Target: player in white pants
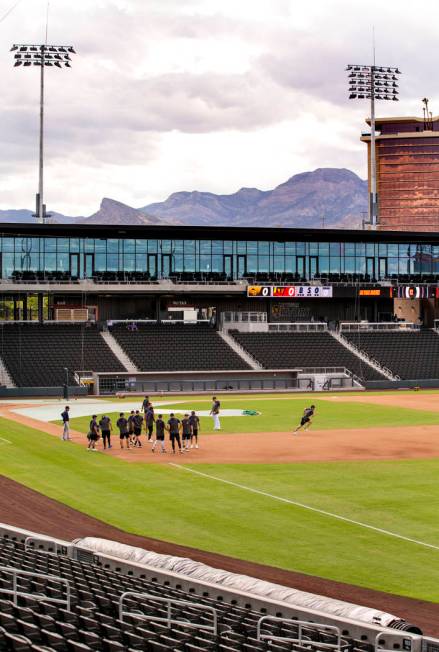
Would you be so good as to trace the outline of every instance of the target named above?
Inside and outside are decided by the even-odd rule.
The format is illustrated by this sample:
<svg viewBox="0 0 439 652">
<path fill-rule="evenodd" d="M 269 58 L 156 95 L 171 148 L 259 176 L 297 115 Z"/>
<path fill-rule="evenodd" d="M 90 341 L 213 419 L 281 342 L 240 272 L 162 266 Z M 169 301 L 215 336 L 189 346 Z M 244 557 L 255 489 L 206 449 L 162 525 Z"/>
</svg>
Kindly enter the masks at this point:
<svg viewBox="0 0 439 652">
<path fill-rule="evenodd" d="M 210 414 L 213 418 L 213 429 L 216 430 L 221 430 L 220 420 L 219 416 L 220 408 L 220 401 L 218 401 L 216 396 L 212 397 L 212 407 L 210 413 Z"/>
</svg>

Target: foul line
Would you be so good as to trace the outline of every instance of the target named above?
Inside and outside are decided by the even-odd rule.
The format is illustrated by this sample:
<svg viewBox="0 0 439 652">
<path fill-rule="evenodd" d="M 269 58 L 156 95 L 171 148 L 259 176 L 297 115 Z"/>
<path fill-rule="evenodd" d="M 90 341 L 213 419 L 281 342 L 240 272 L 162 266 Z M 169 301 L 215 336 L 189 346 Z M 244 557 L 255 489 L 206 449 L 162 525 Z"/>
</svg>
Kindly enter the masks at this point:
<svg viewBox="0 0 439 652">
<path fill-rule="evenodd" d="M 253 493 L 314 512 L 325 516 L 339 520 L 389 536 L 432 549 L 439 550 L 439 546 L 428 543 L 418 540 L 355 520 L 330 512 L 317 508 L 289 499 L 281 497 L 244 485 L 195 470 L 186 466 L 173 463 L 168 463 L 173 467 L 213 480 Z"/>
<path fill-rule="evenodd" d="M 0 437 L 0 442 L 3 442 L 8 444 L 12 444 L 12 442 L 11 441 L 6 439 L 2 437 Z"/>
</svg>

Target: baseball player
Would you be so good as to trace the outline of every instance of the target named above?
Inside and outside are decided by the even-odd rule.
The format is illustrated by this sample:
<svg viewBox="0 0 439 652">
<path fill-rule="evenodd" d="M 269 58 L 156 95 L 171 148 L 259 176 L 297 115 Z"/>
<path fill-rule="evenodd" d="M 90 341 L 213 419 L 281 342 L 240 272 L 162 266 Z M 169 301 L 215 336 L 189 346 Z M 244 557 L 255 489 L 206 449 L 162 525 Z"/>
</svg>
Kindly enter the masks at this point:
<svg viewBox="0 0 439 652">
<path fill-rule="evenodd" d="M 308 430 L 312 423 L 312 419 L 314 415 L 315 409 L 315 405 L 311 405 L 311 406 L 305 409 L 299 426 L 294 430 L 293 434 L 296 434 L 299 430 L 303 428 L 303 430 Z"/>
</svg>

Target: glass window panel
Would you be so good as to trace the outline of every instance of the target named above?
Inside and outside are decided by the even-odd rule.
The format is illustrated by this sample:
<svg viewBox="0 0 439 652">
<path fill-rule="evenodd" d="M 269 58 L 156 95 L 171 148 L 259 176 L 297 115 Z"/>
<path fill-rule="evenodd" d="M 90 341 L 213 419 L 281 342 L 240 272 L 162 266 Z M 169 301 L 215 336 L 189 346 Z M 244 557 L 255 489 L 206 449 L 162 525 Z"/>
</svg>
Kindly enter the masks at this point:
<svg viewBox="0 0 439 652">
<path fill-rule="evenodd" d="M 261 272 L 269 272 L 269 256 L 263 256 L 259 255 L 258 260 L 258 271 Z"/>
<path fill-rule="evenodd" d="M 57 248 L 58 252 L 68 252 L 69 250 L 69 242 L 68 238 L 58 238 L 57 241 Z M 32 241 L 32 248 L 34 247 L 34 243 Z"/>
<path fill-rule="evenodd" d="M 119 271 L 118 262 L 118 255 L 116 254 L 107 254 L 107 271 Z"/>
<path fill-rule="evenodd" d="M 355 254 L 355 244 L 353 243 L 345 243 L 344 252 L 345 256 L 354 256 Z"/>
<path fill-rule="evenodd" d="M 274 256 L 274 262 L 273 271 L 276 272 L 284 272 L 285 268 L 285 260 L 284 256 Z"/>
<path fill-rule="evenodd" d="M 107 254 L 114 254 L 118 253 L 119 249 L 119 240 L 115 239 L 108 239 L 107 242 Z"/>
<path fill-rule="evenodd" d="M 147 258 L 145 254 L 146 253 L 142 254 L 137 254 L 136 257 L 136 271 L 142 272 L 146 272 L 147 270 Z"/>
<path fill-rule="evenodd" d="M 182 253 L 183 251 L 183 240 L 174 240 L 173 243 L 174 252 Z"/>
<path fill-rule="evenodd" d="M 201 240 L 200 243 L 200 254 L 210 254 L 212 250 L 212 242 L 209 240 Z"/>
<path fill-rule="evenodd" d="M 123 243 L 123 249 L 124 253 L 134 253 L 135 249 L 135 240 L 131 239 L 126 239 L 122 241 Z"/>
<path fill-rule="evenodd" d="M 422 252 L 426 253 L 431 254 L 431 245 L 427 244 L 423 244 L 422 247 Z"/>
<path fill-rule="evenodd" d="M 195 255 L 189 255 L 185 253 L 184 258 L 184 271 L 187 272 L 194 272 L 196 271 L 195 264 Z"/>
<path fill-rule="evenodd" d="M 57 257 L 57 270 L 60 271 L 68 271 L 69 269 L 69 254 L 67 253 L 62 253 L 58 252 Z"/>
<path fill-rule="evenodd" d="M 95 255 L 94 264 L 95 262 L 95 270 L 101 272 L 107 271 L 106 270 L 106 255 L 101 253 Z"/>
<path fill-rule="evenodd" d="M 170 240 L 161 240 L 159 245 L 161 250 L 161 253 L 165 254 L 166 253 L 171 253 L 172 251 L 172 241 Z"/>
<path fill-rule="evenodd" d="M 329 254 L 329 243 L 319 243 L 319 254 L 321 255 L 328 256 Z"/>
<path fill-rule="evenodd" d="M 107 241 L 104 239 L 96 239 L 95 242 L 95 252 L 98 253 L 106 253 L 107 245 Z"/>
<path fill-rule="evenodd" d="M 296 257 L 291 255 L 287 255 L 285 258 L 285 271 L 289 273 L 295 273 L 296 269 Z"/>
<path fill-rule="evenodd" d="M 148 241 L 143 239 L 137 239 L 136 242 L 136 252 L 137 254 L 142 253 L 146 253 L 148 249 Z"/>
<path fill-rule="evenodd" d="M 320 255 L 319 258 L 319 273 L 329 273 L 329 256 L 324 256 Z"/>
<path fill-rule="evenodd" d="M 319 251 L 319 243 L 315 242 L 310 242 L 309 245 L 309 251 L 310 255 L 317 255 Z"/>
<path fill-rule="evenodd" d="M 366 261 L 365 257 L 356 257 L 355 270 L 356 273 L 361 274 L 365 274 L 366 272 Z"/>
<path fill-rule="evenodd" d="M 194 254 L 195 252 L 195 241 L 193 240 L 185 240 L 184 243 L 184 251 L 186 255 L 186 253 L 190 253 Z"/>
<path fill-rule="evenodd" d="M 294 242 L 287 242 L 285 245 L 287 255 L 288 254 L 295 254 L 296 250 L 296 243 Z"/>
<path fill-rule="evenodd" d="M 370 257 L 375 255 L 375 247 L 374 243 L 366 243 L 366 256 Z"/>
<path fill-rule="evenodd" d="M 173 271 L 178 272 L 183 272 L 184 270 L 184 264 L 183 262 L 184 258 L 182 253 L 176 253 L 173 258 Z"/>
<path fill-rule="evenodd" d="M 13 271 L 14 271 L 14 254 L 10 253 L 4 253 L 2 257 L 3 275 L 3 277 L 9 277 L 11 276 Z"/>
<path fill-rule="evenodd" d="M 306 243 L 301 242 L 297 242 L 296 245 L 296 254 L 299 255 L 305 255 L 306 251 Z"/>
<path fill-rule="evenodd" d="M 264 241 L 265 242 L 259 242 L 258 245 L 258 252 L 260 256 L 263 255 L 268 255 L 269 253 L 269 243 Z"/>
<path fill-rule="evenodd" d="M 355 258 L 351 256 L 345 256 L 344 261 L 344 272 L 346 273 L 353 274 L 355 271 Z"/>
<path fill-rule="evenodd" d="M 330 262 L 330 273 L 340 273 L 340 257 L 332 256 L 331 255 Z"/>
<path fill-rule="evenodd" d="M 232 254 L 233 252 L 233 241 L 224 241 L 224 253 L 227 254 Z"/>
<path fill-rule="evenodd" d="M 387 260 L 387 270 L 388 274 L 398 274 L 398 268 L 399 270 L 398 263 L 398 258 L 393 257 L 389 257 Z"/>
<path fill-rule="evenodd" d="M 274 254 L 275 256 L 282 255 L 283 257 L 285 250 L 285 248 L 284 243 L 278 242 L 274 242 L 273 245 L 274 245 L 273 248 Z"/>
<path fill-rule="evenodd" d="M 57 242 L 56 238 L 45 238 L 45 247 L 44 247 L 46 252 L 56 252 L 56 246 Z"/>
<path fill-rule="evenodd" d="M 70 252 L 79 252 L 80 245 L 79 244 L 79 239 L 77 238 L 70 238 L 69 240 L 70 248 Z"/>
<path fill-rule="evenodd" d="M 84 240 L 84 251 L 87 253 L 94 253 L 94 246 L 95 244 L 94 239 L 92 239 L 88 238 Z"/>
<path fill-rule="evenodd" d="M 29 270 L 32 271 L 38 271 L 40 268 L 40 257 L 38 253 L 31 253 L 29 256 L 30 261 L 29 262 Z"/>
<path fill-rule="evenodd" d="M 248 241 L 247 244 L 247 253 L 250 254 L 257 254 L 258 249 L 258 245 L 257 241 Z"/>
<path fill-rule="evenodd" d="M 330 252 L 331 256 L 339 256 L 340 254 L 340 243 L 338 242 L 334 242 L 336 243 L 330 243 Z M 332 263 L 331 261 L 331 265 L 332 267 Z"/>
<path fill-rule="evenodd" d="M 2 251 L 5 252 L 13 252 L 14 250 L 14 238 L 4 237 L 2 239 Z"/>
<path fill-rule="evenodd" d="M 202 272 L 207 272 L 211 271 L 211 256 L 209 255 L 200 255 L 200 263 L 199 270 Z"/>
<path fill-rule="evenodd" d="M 158 241 L 156 240 L 149 240 L 148 243 L 148 253 L 157 253 L 158 249 Z"/>
<path fill-rule="evenodd" d="M 219 240 L 216 240 L 212 241 L 212 253 L 217 254 L 222 254 L 223 252 L 223 241 Z"/>
<path fill-rule="evenodd" d="M 123 271 L 134 271 L 135 269 L 135 257 L 134 253 L 129 252 L 124 254 L 123 261 Z"/>
<path fill-rule="evenodd" d="M 410 272 L 410 263 L 409 259 L 405 258 L 406 259 L 400 258 L 399 257 L 399 261 L 398 270 L 399 274 L 409 274 Z"/>
<path fill-rule="evenodd" d="M 396 244 L 389 244 L 388 247 L 388 256 L 391 257 L 398 257 L 398 245 Z"/>
<path fill-rule="evenodd" d="M 212 255 L 212 271 L 215 272 L 222 272 L 223 270 L 223 256 L 221 255 Z"/>
<path fill-rule="evenodd" d="M 378 248 L 378 252 L 379 256 L 387 256 L 387 244 L 385 243 L 379 243 Z"/>
<path fill-rule="evenodd" d="M 47 271 L 56 271 L 56 254 L 54 253 L 46 253 L 44 257 L 44 270 Z"/>
<path fill-rule="evenodd" d="M 356 243 L 355 247 L 356 255 L 359 256 L 365 256 L 366 252 L 366 250 L 365 243 Z"/>
<path fill-rule="evenodd" d="M 247 250 L 247 245 L 246 241 L 238 241 L 237 244 L 237 253 L 242 254 L 246 254 Z"/>
<path fill-rule="evenodd" d="M 255 255 L 248 255 L 247 258 L 247 271 L 250 273 L 256 273 L 258 270 L 258 257 Z"/>
</svg>

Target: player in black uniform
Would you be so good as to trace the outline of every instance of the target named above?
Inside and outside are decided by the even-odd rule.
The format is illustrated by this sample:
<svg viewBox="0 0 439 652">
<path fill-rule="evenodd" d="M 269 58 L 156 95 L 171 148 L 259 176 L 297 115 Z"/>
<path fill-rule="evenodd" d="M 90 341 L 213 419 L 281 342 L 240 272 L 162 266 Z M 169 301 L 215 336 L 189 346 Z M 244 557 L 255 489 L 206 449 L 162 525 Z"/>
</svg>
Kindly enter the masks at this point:
<svg viewBox="0 0 439 652">
<path fill-rule="evenodd" d="M 130 444 L 134 446 L 135 442 L 134 429 L 134 423 L 135 411 L 131 410 L 130 414 L 127 421 L 128 422 L 128 426 L 129 440 Z"/>
<path fill-rule="evenodd" d="M 173 452 L 175 455 L 175 442 L 177 442 L 180 453 L 183 453 L 182 449 L 180 437 L 180 420 L 175 417 L 174 413 L 171 413 L 168 422 L 167 422 L 170 435 L 170 439 L 172 447 Z"/>
<path fill-rule="evenodd" d="M 145 414 L 145 419 L 148 436 L 148 442 L 150 442 L 152 437 L 154 426 L 155 418 L 154 409 L 151 403 L 149 401 Z"/>
<path fill-rule="evenodd" d="M 111 433 L 112 427 L 111 420 L 107 415 L 103 415 L 99 422 L 99 426 L 101 431 L 103 443 L 104 450 L 106 449 L 108 443 L 108 448 L 111 448 Z"/>
<path fill-rule="evenodd" d="M 191 425 L 190 421 L 189 414 L 185 414 L 181 422 L 182 435 L 183 443 L 183 450 L 189 451 L 190 447 L 191 433 Z"/>
<path fill-rule="evenodd" d="M 93 415 L 89 425 L 89 432 L 87 436 L 89 442 L 88 446 L 88 450 L 96 451 L 96 443 L 99 438 L 99 427 L 97 421 L 97 415 Z"/>
<path fill-rule="evenodd" d="M 124 413 L 120 413 L 119 419 L 118 419 L 116 424 L 119 430 L 120 434 L 120 446 L 123 450 L 124 447 L 123 442 L 126 441 L 126 447 L 128 450 L 130 446 L 129 441 L 128 422 L 124 415 Z"/>
<path fill-rule="evenodd" d="M 161 453 L 166 453 L 165 446 L 165 427 L 166 429 L 165 423 L 161 414 L 159 414 L 157 420 L 155 421 L 156 429 L 156 438 L 152 446 L 152 452 L 155 452 L 155 447 L 158 441 L 161 446 Z"/>
<path fill-rule="evenodd" d="M 200 418 L 196 415 L 195 411 L 192 411 L 189 420 L 191 427 L 191 448 L 195 448 L 198 449 L 198 434 L 200 427 Z"/>
<path fill-rule="evenodd" d="M 306 408 L 305 409 L 299 426 L 294 430 L 293 434 L 295 434 L 301 429 L 307 430 L 310 426 L 312 423 L 312 419 L 314 415 L 315 409 L 315 405 L 311 405 L 310 407 Z"/>
<path fill-rule="evenodd" d="M 141 434 L 142 430 L 143 416 L 141 415 L 139 410 L 136 410 L 135 414 L 133 418 L 134 434 L 134 446 L 140 447 L 142 446 L 141 442 L 139 438 Z"/>
</svg>

